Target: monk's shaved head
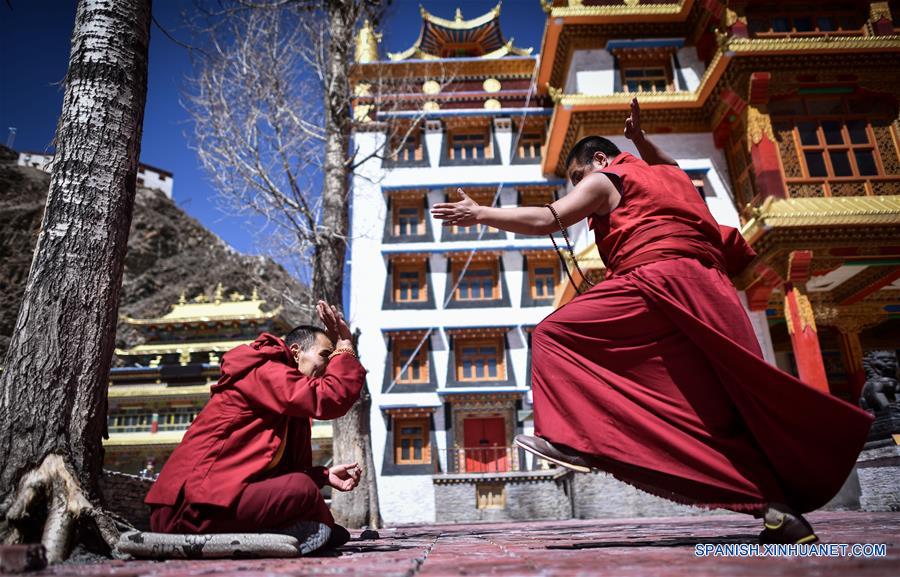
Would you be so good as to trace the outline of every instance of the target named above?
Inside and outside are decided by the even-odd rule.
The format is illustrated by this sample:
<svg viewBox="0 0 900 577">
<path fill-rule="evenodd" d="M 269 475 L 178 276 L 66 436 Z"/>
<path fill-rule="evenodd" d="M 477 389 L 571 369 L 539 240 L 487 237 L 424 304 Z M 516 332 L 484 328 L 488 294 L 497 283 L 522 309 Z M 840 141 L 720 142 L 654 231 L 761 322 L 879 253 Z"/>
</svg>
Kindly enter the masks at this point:
<svg viewBox="0 0 900 577">
<path fill-rule="evenodd" d="M 284 338 L 285 343 L 289 346 L 296 344 L 305 350 L 311 348 L 315 343 L 318 334 L 326 334 L 324 330 L 313 325 L 299 325 L 289 332 Z"/>
<path fill-rule="evenodd" d="M 568 154 L 566 165 L 567 169 L 571 167 L 574 160 L 580 165 L 586 165 L 590 164 L 596 152 L 603 152 L 610 160 L 621 153 L 620 149 L 609 139 L 599 136 L 587 136 L 576 143 Z"/>
</svg>

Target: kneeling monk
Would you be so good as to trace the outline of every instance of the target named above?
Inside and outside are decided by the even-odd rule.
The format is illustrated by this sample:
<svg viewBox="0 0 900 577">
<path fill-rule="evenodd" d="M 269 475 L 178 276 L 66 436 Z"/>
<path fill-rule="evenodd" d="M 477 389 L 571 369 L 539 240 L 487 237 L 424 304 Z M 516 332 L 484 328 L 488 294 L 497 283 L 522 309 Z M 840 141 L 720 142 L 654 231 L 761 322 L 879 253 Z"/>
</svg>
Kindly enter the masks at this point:
<svg viewBox="0 0 900 577">
<path fill-rule="evenodd" d="M 356 464 L 338 465 L 328 469 L 311 465 L 311 419 L 330 420 L 344 415 L 358 398 L 366 375 L 353 350 L 350 330 L 335 308 L 321 301 L 316 308 L 328 331 L 306 325 L 295 328 L 283 339 L 264 332 L 252 344 L 239 346 L 223 355 L 220 380 L 212 386 L 210 400 L 194 420 L 181 443 L 171 455 L 145 500 L 152 507 L 151 527 L 154 532 L 181 533 L 281 532 L 297 536 L 305 552 L 327 544 L 337 547 L 349 538 L 347 531 L 337 527 L 319 489 L 327 485 L 343 492 L 354 489 L 362 472 Z"/>
<path fill-rule="evenodd" d="M 817 537 L 801 514 L 823 506 L 839 489 L 850 472 L 866 437 L 872 417 L 858 408 L 805 384 L 765 362 L 747 314 L 727 274 L 738 274 L 755 255 L 736 229 L 719 227 L 688 176 L 641 132 L 636 99 L 625 130 L 643 159 L 621 152 L 611 141 L 598 136 L 586 137 L 573 146 L 565 167 L 574 189 L 547 208 L 499 208 L 480 206 L 463 195 L 461 202 L 434 205 L 434 216 L 457 226 L 481 224 L 519 233 L 546 234 L 587 218 L 608 271 L 607 278 L 543 319 L 532 334 L 532 376 L 536 437 L 516 436 L 517 446 L 581 473 L 596 467 L 651 493 L 684 503 L 742 511 L 764 518 L 763 542 L 813 542 Z"/>
</svg>

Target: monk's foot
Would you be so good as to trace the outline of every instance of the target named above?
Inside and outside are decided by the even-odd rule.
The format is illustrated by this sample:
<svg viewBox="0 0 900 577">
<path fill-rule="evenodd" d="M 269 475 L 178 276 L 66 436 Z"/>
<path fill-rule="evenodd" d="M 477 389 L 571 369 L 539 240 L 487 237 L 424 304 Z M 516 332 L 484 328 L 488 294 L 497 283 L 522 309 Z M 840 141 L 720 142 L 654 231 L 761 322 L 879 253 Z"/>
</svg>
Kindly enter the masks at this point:
<svg viewBox="0 0 900 577">
<path fill-rule="evenodd" d="M 295 537 L 298 541 L 298 548 L 301 555 L 306 555 L 321 548 L 327 544 L 332 534 L 331 528 L 327 524 L 311 521 L 299 521 L 273 532 L 285 534 Z"/>
<path fill-rule="evenodd" d="M 345 544 L 351 540 L 351 536 L 348 530 L 339 524 L 335 524 L 331 529 L 331 535 L 326 545 L 326 548 L 331 549 L 337 548 Z"/>
<path fill-rule="evenodd" d="M 524 435 L 516 435 L 515 444 L 525 450 L 541 458 L 577 472 L 588 473 L 595 467 L 594 460 L 591 456 L 572 449 L 564 445 L 556 444 L 539 437 Z"/>
<path fill-rule="evenodd" d="M 785 505 L 779 504 L 771 504 L 764 515 L 764 528 L 759 537 L 760 542 L 764 544 L 806 544 L 818 542 L 818 538 L 809 522 L 800 514 Z"/>
</svg>

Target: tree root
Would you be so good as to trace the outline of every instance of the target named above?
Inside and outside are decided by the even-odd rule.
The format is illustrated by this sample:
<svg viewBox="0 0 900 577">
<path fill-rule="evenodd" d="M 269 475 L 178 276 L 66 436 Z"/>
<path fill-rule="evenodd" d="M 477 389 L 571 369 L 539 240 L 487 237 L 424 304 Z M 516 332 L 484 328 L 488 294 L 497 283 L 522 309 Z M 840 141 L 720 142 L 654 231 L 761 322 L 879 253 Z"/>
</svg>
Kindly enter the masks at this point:
<svg viewBox="0 0 900 577">
<path fill-rule="evenodd" d="M 60 455 L 50 454 L 43 461 L 40 466 L 24 475 L 6 513 L 6 520 L 11 530 L 6 537 L 7 542 L 22 541 L 28 532 L 27 527 L 41 526 L 40 541 L 45 546 L 48 563 L 59 563 L 67 558 L 76 539 L 89 539 L 88 533 L 96 534 L 109 550 L 113 549 L 119 537 L 119 529 L 114 518 L 100 508 L 93 505 L 86 497 L 77 479 Z"/>
</svg>

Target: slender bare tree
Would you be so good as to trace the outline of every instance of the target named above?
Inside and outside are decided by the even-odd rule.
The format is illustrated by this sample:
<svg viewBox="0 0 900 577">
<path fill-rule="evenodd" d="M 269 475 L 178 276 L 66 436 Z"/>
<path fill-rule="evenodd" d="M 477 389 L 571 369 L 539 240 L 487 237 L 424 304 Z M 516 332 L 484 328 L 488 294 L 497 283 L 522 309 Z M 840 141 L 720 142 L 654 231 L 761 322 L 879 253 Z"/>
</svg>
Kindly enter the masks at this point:
<svg viewBox="0 0 900 577">
<path fill-rule="evenodd" d="M 345 258 L 349 237 L 350 178 L 355 168 L 374 156 L 388 157 L 404 144 L 421 119 L 406 119 L 401 123 L 380 123 L 376 109 L 382 92 L 405 93 L 401 79 L 366 78 L 364 82 L 353 82 L 357 30 L 366 19 L 379 19 L 387 1 L 383 0 L 218 0 L 205 4 L 187 20 L 194 35 L 194 77 L 189 81 L 185 104 L 193 119 L 195 148 L 225 210 L 261 218 L 264 224 L 258 238 L 273 256 L 296 263 L 295 272 L 312 287 L 310 298 L 342 303 Z M 380 525 L 369 424 L 370 399 L 367 387 L 350 413 L 333 424 L 335 462 L 359 462 L 364 472 L 360 485 L 353 493 L 334 493 L 332 508 L 337 521 L 352 527 Z M 377 127 L 386 132 L 385 146 L 366 156 L 357 153 L 350 135 L 364 123 L 367 130 Z M 369 104 L 353 108 L 359 97 Z"/>
<path fill-rule="evenodd" d="M 101 442 L 106 428 L 106 387 L 113 348 L 124 260 L 134 201 L 146 91 L 151 0 L 78 0 L 62 113 L 55 138 L 56 151 L 45 212 L 24 295 L 0 380 L 0 533 L 5 543 L 42 541 L 50 562 L 65 560 L 76 541 L 106 553 L 119 537 L 115 521 L 104 509 L 99 484 L 103 455 Z"/>
</svg>

